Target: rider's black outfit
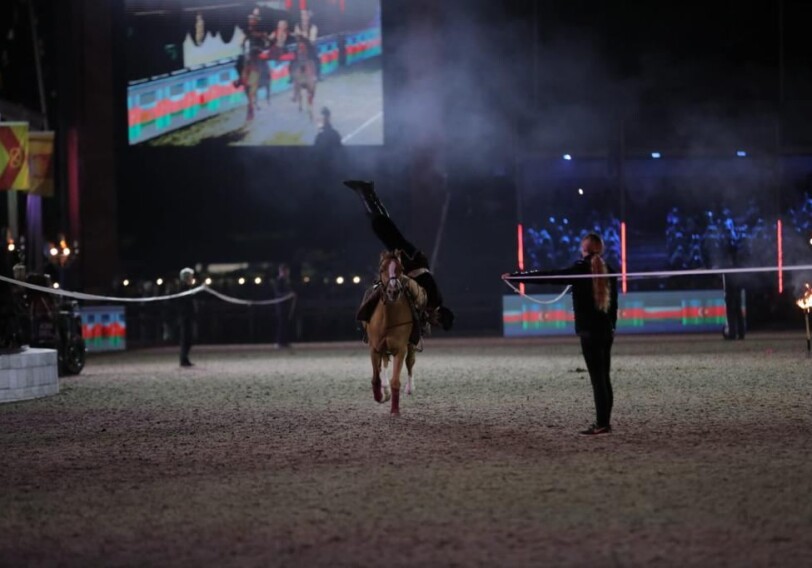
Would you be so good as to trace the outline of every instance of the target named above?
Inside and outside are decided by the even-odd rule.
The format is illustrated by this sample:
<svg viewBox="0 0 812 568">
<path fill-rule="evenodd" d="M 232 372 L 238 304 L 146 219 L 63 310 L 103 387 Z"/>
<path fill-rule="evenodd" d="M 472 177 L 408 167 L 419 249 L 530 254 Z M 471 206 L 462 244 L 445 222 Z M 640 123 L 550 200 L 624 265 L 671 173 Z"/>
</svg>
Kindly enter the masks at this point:
<svg viewBox="0 0 812 568">
<path fill-rule="evenodd" d="M 429 268 L 429 261 L 425 254 L 403 236 L 384 208 L 375 192 L 372 182 L 350 180 L 343 183 L 356 191 L 361 198 L 366 208 L 371 221 L 372 229 L 375 234 L 388 250 L 402 250 L 401 259 L 404 273 L 413 279 L 426 291 L 427 297 L 426 310 L 431 313 L 436 310 L 440 325 L 446 330 L 450 329 L 453 323 L 454 316 L 453 312 L 444 306 L 442 295 Z"/>
<path fill-rule="evenodd" d="M 596 307 L 593 295 L 593 281 L 589 278 L 559 278 L 547 280 L 540 278 L 524 280 L 520 277 L 561 276 L 591 274 L 591 256 L 587 256 L 566 269 L 522 272 L 513 272 L 511 282 L 544 283 L 568 284 L 572 286 L 572 300 L 575 319 L 575 330 L 581 341 L 582 351 L 591 380 L 596 409 L 598 427 L 610 427 L 613 402 L 613 391 L 610 378 L 611 352 L 617 318 L 618 300 L 617 277 L 610 277 L 610 302 L 609 309 L 606 313 Z M 613 269 L 607 265 L 608 273 L 614 273 Z"/>
</svg>

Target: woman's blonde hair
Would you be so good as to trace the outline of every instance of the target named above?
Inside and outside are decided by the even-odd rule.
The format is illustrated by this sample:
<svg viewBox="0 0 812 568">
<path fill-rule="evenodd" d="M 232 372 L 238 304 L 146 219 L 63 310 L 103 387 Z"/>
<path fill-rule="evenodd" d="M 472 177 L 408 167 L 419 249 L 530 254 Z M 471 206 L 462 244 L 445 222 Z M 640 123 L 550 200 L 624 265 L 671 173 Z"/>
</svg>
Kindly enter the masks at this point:
<svg viewBox="0 0 812 568">
<path fill-rule="evenodd" d="M 591 270 L 592 274 L 607 274 L 608 270 L 605 262 L 602 257 L 604 250 L 604 244 L 602 239 L 597 233 L 589 233 L 582 238 L 582 246 L 591 257 Z M 608 312 L 610 305 L 610 288 L 609 279 L 605 277 L 592 278 L 593 286 L 593 297 L 596 308 L 604 312 Z"/>
</svg>

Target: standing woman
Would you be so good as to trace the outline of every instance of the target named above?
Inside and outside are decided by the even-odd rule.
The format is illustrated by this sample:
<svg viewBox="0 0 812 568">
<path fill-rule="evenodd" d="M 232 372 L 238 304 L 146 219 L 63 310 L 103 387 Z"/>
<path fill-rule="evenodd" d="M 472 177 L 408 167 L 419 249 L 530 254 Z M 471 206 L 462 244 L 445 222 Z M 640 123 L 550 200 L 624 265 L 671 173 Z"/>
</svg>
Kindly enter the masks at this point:
<svg viewBox="0 0 812 568">
<path fill-rule="evenodd" d="M 590 232 L 581 241 L 582 258 L 569 267 L 561 270 L 546 270 L 519 272 L 503 275 L 503 279 L 508 279 L 514 282 L 541 283 L 566 283 L 572 285 L 572 297 L 575 320 L 575 331 L 580 338 L 582 350 L 592 385 L 596 410 L 596 422 L 580 433 L 586 435 L 606 434 L 611 432 L 611 415 L 613 404 L 613 393 L 610 377 L 611 352 L 617 317 L 617 278 L 604 276 L 613 272 L 603 259 L 604 245 L 600 235 Z M 581 276 L 569 279 L 565 278 L 545 279 L 546 276 Z M 591 274 L 592 278 L 584 277 Z"/>
</svg>

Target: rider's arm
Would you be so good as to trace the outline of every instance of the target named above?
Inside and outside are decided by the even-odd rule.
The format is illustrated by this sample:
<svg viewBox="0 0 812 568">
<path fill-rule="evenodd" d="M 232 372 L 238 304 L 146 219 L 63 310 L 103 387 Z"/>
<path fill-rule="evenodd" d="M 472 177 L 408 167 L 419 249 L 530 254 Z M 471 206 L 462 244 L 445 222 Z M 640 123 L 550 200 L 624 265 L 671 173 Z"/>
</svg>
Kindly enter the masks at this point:
<svg viewBox="0 0 812 568">
<path fill-rule="evenodd" d="M 503 279 L 508 279 L 512 282 L 542 284 L 554 284 L 558 283 L 571 284 L 577 279 L 560 278 L 566 276 L 583 274 L 588 272 L 587 267 L 583 261 L 579 261 L 568 267 L 563 269 L 545 270 L 518 271 L 503 275 Z M 546 278 L 544 277 L 554 276 L 559 278 Z"/>
</svg>

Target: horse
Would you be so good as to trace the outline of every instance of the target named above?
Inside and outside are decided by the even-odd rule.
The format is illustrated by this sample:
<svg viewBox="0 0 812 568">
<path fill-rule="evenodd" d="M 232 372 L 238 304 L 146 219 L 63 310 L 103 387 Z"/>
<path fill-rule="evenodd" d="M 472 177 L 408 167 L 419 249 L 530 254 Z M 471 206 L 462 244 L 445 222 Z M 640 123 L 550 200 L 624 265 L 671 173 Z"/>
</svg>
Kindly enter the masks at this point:
<svg viewBox="0 0 812 568">
<path fill-rule="evenodd" d="M 302 90 L 304 89 L 307 93 L 307 109 L 310 121 L 314 121 L 313 110 L 313 102 L 316 90 L 317 80 L 317 72 L 316 65 L 310 55 L 310 50 L 314 49 L 311 42 L 300 36 L 298 40 L 297 50 L 295 59 L 290 64 L 291 79 L 294 90 L 293 100 L 298 103 L 300 113 L 303 110 L 302 105 Z"/>
<path fill-rule="evenodd" d="M 379 269 L 380 289 L 379 298 L 369 322 L 364 325 L 368 337 L 373 374 L 372 385 L 374 400 L 381 403 L 391 400 L 391 414 L 399 414 L 400 377 L 404 361 L 407 369 L 406 394 L 411 395 L 414 389 L 413 375 L 416 347 L 410 341 L 412 326 L 416 324 L 412 302 L 418 310 L 423 308 L 426 298 L 425 291 L 413 280 L 403 274 L 403 268 L 397 253 L 386 251 L 381 254 Z M 388 385 L 383 383 L 380 370 L 387 367 L 392 358 L 392 377 Z"/>
<path fill-rule="evenodd" d="M 264 72 L 263 71 L 263 66 L 267 68 L 267 62 L 262 59 L 255 54 L 250 54 L 246 56 L 242 54 L 238 56 L 236 66 L 239 78 L 234 84 L 243 88 L 245 92 L 247 100 L 247 110 L 246 121 L 251 121 L 254 117 L 255 111 L 258 107 L 257 102 L 257 96 L 259 89 L 262 85 Z M 270 95 L 270 85 L 268 85 L 268 92 Z M 270 99 L 268 96 L 268 103 Z"/>
</svg>

